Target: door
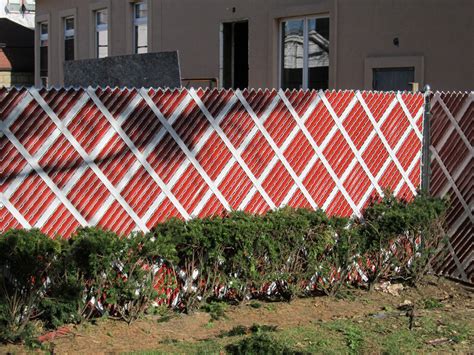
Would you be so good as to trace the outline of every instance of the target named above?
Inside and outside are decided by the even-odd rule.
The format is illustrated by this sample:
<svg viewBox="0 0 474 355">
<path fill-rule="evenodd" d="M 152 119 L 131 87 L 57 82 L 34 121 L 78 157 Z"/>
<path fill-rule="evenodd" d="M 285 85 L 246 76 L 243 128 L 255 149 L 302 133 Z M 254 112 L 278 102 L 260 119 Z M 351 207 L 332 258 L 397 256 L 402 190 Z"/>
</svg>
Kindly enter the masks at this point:
<svg viewBox="0 0 474 355">
<path fill-rule="evenodd" d="M 222 69 L 222 86 L 227 89 L 243 89 L 248 87 L 248 21 L 238 21 L 240 22 L 224 23 L 223 26 L 223 35 L 222 52 L 223 56 L 222 61 L 223 66 Z"/>
</svg>

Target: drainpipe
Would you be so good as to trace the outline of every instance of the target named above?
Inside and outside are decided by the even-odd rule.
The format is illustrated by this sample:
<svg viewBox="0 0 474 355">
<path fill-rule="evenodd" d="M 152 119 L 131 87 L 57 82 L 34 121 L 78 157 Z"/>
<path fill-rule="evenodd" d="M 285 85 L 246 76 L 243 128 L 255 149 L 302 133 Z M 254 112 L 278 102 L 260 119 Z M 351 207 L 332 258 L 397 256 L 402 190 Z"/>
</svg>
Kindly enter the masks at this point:
<svg viewBox="0 0 474 355">
<path fill-rule="evenodd" d="M 422 156 L 422 179 L 421 188 L 423 193 L 429 194 L 430 190 L 431 160 L 430 147 L 431 143 L 430 134 L 431 112 L 431 105 L 430 98 L 432 93 L 429 85 L 425 85 L 423 89 L 424 99 L 423 129 Z"/>
</svg>

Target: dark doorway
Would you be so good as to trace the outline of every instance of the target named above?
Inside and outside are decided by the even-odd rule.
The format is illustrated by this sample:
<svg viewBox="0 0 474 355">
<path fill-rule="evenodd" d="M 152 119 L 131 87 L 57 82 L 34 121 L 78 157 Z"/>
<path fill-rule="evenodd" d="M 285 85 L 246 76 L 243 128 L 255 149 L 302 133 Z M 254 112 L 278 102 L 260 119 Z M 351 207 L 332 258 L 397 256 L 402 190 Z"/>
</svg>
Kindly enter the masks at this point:
<svg viewBox="0 0 474 355">
<path fill-rule="evenodd" d="M 248 21 L 239 21 L 241 22 L 223 23 L 223 87 L 230 89 L 243 89 L 248 87 Z"/>
<path fill-rule="evenodd" d="M 398 68 L 381 68 L 373 69 L 373 90 L 386 91 L 411 90 L 411 83 L 414 82 L 414 67 L 400 67 Z"/>
</svg>

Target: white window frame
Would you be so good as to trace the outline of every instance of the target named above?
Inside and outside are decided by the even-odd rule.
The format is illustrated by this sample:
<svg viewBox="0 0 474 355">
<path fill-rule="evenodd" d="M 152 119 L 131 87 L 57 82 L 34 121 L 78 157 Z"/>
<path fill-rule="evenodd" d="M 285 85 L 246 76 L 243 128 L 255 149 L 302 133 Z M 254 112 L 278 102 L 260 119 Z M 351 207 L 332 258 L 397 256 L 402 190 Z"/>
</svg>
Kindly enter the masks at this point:
<svg viewBox="0 0 474 355">
<path fill-rule="evenodd" d="M 106 57 L 110 56 L 110 42 L 108 30 L 109 30 L 109 19 L 110 21 L 108 8 L 101 8 L 103 9 L 98 9 L 94 11 L 94 34 L 95 44 L 94 42 L 95 48 L 95 57 L 100 59 L 99 54 L 99 44 L 98 37 L 99 32 L 107 32 L 107 53 Z M 107 16 L 107 23 L 105 24 L 98 24 L 98 18 L 99 14 L 105 12 L 106 12 Z"/>
<path fill-rule="evenodd" d="M 133 3 L 133 48 L 134 54 L 138 54 L 138 45 L 136 37 L 137 29 L 140 26 L 146 26 L 147 32 L 147 44 L 146 48 L 148 53 L 149 46 L 148 41 L 149 30 L 148 27 L 148 2 L 146 1 L 140 1 L 142 2 L 137 2 Z M 143 5 L 143 4 L 147 5 L 147 17 L 137 18 L 137 8 L 139 5 Z"/>
<path fill-rule="evenodd" d="M 282 54 L 283 45 L 282 40 L 283 30 L 282 26 L 284 22 L 290 21 L 294 21 L 303 20 L 303 66 L 302 85 L 302 89 L 307 90 L 308 86 L 309 73 L 308 66 L 309 59 L 308 58 L 309 43 L 308 36 L 308 22 L 309 20 L 326 18 L 329 19 L 329 25 L 331 25 L 331 19 L 329 14 L 320 14 L 318 15 L 312 15 L 293 17 L 280 18 L 278 22 L 278 87 L 282 89 L 282 67 L 283 61 Z"/>
</svg>

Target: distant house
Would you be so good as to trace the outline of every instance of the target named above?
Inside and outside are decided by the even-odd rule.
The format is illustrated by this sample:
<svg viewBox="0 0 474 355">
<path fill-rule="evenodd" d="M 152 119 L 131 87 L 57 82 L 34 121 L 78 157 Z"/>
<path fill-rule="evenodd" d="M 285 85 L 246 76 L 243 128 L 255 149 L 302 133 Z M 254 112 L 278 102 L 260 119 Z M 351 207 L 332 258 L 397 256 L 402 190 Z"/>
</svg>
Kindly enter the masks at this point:
<svg viewBox="0 0 474 355">
<path fill-rule="evenodd" d="M 0 86 L 30 86 L 34 85 L 34 18 L 35 2 L 31 0 L 0 0 Z"/>
<path fill-rule="evenodd" d="M 36 0 L 36 84 L 62 85 L 64 80 L 63 65 L 65 60 L 97 58 L 127 54 L 178 50 L 184 85 L 199 85 L 213 82 L 224 88 L 244 88 L 375 89 L 379 90 L 410 89 L 413 82 L 421 87 L 428 82 L 434 89 L 449 90 L 471 90 L 474 80 L 473 76 L 474 50 L 472 36 L 474 32 L 474 0 L 210 0 Z"/>
</svg>

